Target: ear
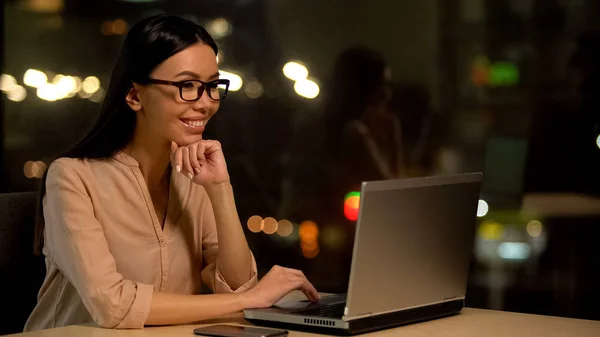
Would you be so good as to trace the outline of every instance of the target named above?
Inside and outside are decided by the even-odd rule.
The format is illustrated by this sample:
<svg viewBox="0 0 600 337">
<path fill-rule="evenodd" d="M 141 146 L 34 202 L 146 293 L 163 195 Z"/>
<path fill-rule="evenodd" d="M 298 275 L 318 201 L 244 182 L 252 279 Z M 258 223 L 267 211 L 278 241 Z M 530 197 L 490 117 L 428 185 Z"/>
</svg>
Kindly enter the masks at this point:
<svg viewBox="0 0 600 337">
<path fill-rule="evenodd" d="M 125 98 L 126 102 L 133 111 L 140 111 L 142 108 L 142 104 L 139 96 L 139 92 L 137 84 L 133 83 L 127 94 Z"/>
</svg>

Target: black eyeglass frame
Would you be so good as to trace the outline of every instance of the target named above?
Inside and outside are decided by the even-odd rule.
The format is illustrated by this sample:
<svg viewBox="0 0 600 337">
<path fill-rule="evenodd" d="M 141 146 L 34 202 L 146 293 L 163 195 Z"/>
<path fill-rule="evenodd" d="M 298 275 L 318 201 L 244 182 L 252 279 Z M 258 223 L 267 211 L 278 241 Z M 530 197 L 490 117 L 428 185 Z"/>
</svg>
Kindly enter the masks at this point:
<svg viewBox="0 0 600 337">
<path fill-rule="evenodd" d="M 187 102 L 193 102 L 199 100 L 205 91 L 211 100 L 220 101 L 225 99 L 228 93 L 230 82 L 230 80 L 226 79 L 219 79 L 207 82 L 202 81 L 193 79 L 194 80 L 173 81 L 150 78 L 143 81 L 137 81 L 138 83 L 143 84 L 156 84 L 171 85 L 179 88 L 180 98 Z M 197 98 L 191 100 L 183 98 L 183 88 L 185 84 L 190 82 L 197 82 L 201 84 L 198 88 L 197 94 Z M 216 88 L 220 84 L 225 84 L 225 90 L 223 94 L 218 98 L 212 98 L 210 91 L 211 85 Z"/>
</svg>

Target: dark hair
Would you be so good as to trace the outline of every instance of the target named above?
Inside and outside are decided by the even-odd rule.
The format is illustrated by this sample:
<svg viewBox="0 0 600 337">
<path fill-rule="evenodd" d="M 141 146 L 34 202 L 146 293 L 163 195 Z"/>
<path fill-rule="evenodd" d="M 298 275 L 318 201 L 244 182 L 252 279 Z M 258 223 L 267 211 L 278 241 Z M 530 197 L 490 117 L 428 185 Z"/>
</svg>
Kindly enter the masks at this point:
<svg viewBox="0 0 600 337">
<path fill-rule="evenodd" d="M 140 20 L 131 28 L 126 37 L 113 70 L 105 99 L 101 107 L 98 117 L 89 132 L 75 146 L 59 157 L 96 159 L 109 158 L 125 147 L 132 139 L 136 126 L 136 116 L 126 103 L 125 99 L 134 82 L 145 81 L 157 66 L 173 55 L 199 42 L 209 45 L 217 55 L 218 49 L 214 40 L 204 28 L 186 19 L 171 15 L 157 15 Z M 43 199 L 46 193 L 46 182 L 47 174 L 43 174 L 41 181 L 34 238 L 34 250 L 35 254 L 41 254 L 44 242 L 43 236 L 45 224 L 43 213 Z"/>
<path fill-rule="evenodd" d="M 344 51 L 338 58 L 335 64 L 329 81 L 326 86 L 326 93 L 325 113 L 328 143 L 332 145 L 337 143 L 341 130 L 349 121 L 360 118 L 372 95 L 385 81 L 385 74 L 386 62 L 381 54 L 369 48 L 361 46 L 355 46 Z"/>
</svg>

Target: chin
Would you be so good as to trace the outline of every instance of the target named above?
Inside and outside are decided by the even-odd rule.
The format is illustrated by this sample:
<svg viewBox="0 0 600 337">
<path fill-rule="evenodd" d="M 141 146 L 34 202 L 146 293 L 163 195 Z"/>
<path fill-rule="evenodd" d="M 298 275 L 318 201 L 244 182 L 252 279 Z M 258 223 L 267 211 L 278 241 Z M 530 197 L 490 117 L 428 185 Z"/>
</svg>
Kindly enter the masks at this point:
<svg viewBox="0 0 600 337">
<path fill-rule="evenodd" d="M 173 138 L 178 145 L 179 146 L 187 146 L 198 142 L 202 140 L 203 139 L 202 134 L 198 134 L 200 135 L 186 135 L 182 137 L 181 136 L 177 137 L 173 137 Z"/>
</svg>

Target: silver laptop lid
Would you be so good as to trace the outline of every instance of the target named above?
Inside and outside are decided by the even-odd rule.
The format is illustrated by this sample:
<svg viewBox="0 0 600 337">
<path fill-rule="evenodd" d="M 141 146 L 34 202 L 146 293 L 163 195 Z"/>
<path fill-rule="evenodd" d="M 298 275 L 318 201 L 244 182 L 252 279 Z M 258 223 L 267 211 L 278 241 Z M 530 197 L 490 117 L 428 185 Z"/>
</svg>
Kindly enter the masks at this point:
<svg viewBox="0 0 600 337">
<path fill-rule="evenodd" d="M 359 210 L 344 320 L 349 320 L 458 299 L 464 299 L 467 284 L 468 272 L 474 241 L 477 208 L 482 178 L 480 172 L 462 175 L 368 182 L 362 184 Z"/>
</svg>

